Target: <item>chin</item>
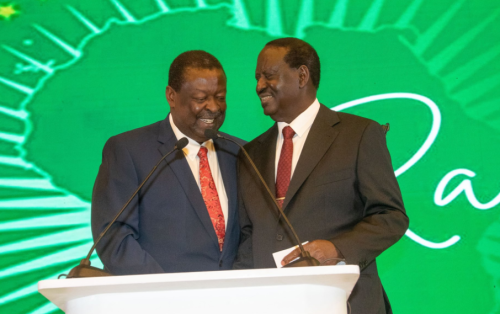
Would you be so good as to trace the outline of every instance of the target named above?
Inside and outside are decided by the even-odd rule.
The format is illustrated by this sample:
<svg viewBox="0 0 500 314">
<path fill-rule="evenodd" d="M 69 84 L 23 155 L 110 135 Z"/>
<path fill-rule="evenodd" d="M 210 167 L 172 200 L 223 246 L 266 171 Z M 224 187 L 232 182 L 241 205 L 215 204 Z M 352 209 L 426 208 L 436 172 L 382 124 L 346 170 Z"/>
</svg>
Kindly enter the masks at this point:
<svg viewBox="0 0 500 314">
<path fill-rule="evenodd" d="M 210 128 L 205 128 L 203 129 L 198 129 L 196 133 L 196 135 L 197 139 L 194 139 L 198 142 L 204 142 L 210 139 L 206 138 L 204 133 L 206 129 L 212 129 Z"/>
<path fill-rule="evenodd" d="M 204 136 L 204 132 L 208 129 L 211 129 L 217 131 L 219 131 L 217 130 L 221 127 L 220 126 L 214 125 L 215 126 L 205 128 L 201 131 L 204 131 L 202 132 Z"/>
<path fill-rule="evenodd" d="M 267 107 L 265 108 L 264 109 L 264 113 L 266 116 L 270 116 L 272 118 L 277 112 L 276 110 L 268 109 Z"/>
<path fill-rule="evenodd" d="M 274 104 L 266 104 L 268 105 L 263 105 L 264 114 L 267 116 L 271 116 L 277 113 L 278 109 L 276 105 Z"/>
</svg>

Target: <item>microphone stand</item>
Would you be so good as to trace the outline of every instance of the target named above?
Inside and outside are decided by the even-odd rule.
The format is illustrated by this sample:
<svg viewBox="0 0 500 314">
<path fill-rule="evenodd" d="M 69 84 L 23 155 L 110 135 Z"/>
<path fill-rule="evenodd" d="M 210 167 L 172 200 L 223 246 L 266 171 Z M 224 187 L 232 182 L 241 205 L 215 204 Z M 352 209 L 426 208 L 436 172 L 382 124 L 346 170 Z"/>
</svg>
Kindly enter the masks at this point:
<svg viewBox="0 0 500 314">
<path fill-rule="evenodd" d="M 243 146 L 237 142 L 229 138 L 225 137 L 221 135 L 216 131 L 212 129 L 206 129 L 204 135 L 208 138 L 214 139 L 219 138 L 232 142 L 239 146 L 245 155 L 247 159 L 258 176 L 260 180 L 266 189 L 267 193 L 269 194 L 280 214 L 282 216 L 293 235 L 298 245 L 301 252 L 301 256 L 296 260 L 289 263 L 282 267 L 294 267 L 315 266 L 319 266 L 320 264 L 318 260 L 311 256 L 309 252 L 305 250 L 301 242 L 292 225 L 289 221 L 287 217 L 273 195 L 265 181 L 252 160 Z"/>
<path fill-rule="evenodd" d="M 59 275 L 58 278 L 62 276 L 66 276 L 66 278 L 98 277 L 103 276 L 111 276 L 113 275 L 101 269 L 91 266 L 90 258 L 97 245 L 103 237 L 126 208 L 155 171 L 161 162 L 168 156 L 172 153 L 177 150 L 182 150 L 189 142 L 187 138 L 184 137 L 177 141 L 177 142 L 173 149 L 162 157 L 153 168 L 147 176 L 131 196 L 125 204 L 108 225 L 100 234 L 97 240 L 96 240 L 85 258 L 81 260 L 79 265 L 71 269 L 68 275 L 64 274 Z"/>
</svg>

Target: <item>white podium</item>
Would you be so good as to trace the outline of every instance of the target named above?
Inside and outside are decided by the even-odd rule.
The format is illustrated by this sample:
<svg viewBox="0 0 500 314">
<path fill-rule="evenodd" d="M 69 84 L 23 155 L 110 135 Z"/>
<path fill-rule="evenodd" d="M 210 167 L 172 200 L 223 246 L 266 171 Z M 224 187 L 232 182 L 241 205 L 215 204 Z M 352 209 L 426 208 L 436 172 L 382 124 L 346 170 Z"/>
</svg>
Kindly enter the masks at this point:
<svg viewBox="0 0 500 314">
<path fill-rule="evenodd" d="M 244 314 L 285 313 L 324 313 L 347 314 L 346 302 L 359 276 L 359 267 L 354 265 L 327 266 L 273 269 L 239 270 L 123 276 L 51 280 L 39 281 L 38 286 L 39 292 L 61 309 L 69 314 L 106 313 L 134 314 L 151 313 L 218 313 Z"/>
</svg>

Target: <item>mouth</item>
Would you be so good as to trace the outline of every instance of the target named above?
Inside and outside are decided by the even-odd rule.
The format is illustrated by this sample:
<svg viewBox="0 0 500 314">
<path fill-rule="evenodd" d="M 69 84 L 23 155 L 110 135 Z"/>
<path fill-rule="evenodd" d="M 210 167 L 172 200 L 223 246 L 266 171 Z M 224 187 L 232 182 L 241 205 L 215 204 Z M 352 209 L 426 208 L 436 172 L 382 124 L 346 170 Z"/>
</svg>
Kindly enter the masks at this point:
<svg viewBox="0 0 500 314">
<path fill-rule="evenodd" d="M 216 119 L 211 118 L 213 119 L 208 119 L 200 118 L 200 120 L 206 124 L 213 124 L 215 120 Z"/>
<path fill-rule="evenodd" d="M 258 97 L 260 98 L 262 103 L 264 103 L 271 99 L 272 98 L 274 97 L 270 95 L 262 95 Z"/>
</svg>

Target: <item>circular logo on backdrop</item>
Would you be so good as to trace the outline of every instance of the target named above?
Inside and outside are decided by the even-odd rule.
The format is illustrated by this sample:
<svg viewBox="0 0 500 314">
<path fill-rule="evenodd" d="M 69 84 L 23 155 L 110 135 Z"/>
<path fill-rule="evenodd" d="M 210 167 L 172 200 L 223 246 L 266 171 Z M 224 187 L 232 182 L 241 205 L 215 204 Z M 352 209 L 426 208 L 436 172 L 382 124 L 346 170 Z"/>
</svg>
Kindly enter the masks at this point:
<svg viewBox="0 0 500 314">
<path fill-rule="evenodd" d="M 7 62 L 1 64 L 0 83 L 2 98 L 0 104 L 0 181 L 4 195 L 0 201 L 1 229 L 7 236 L 1 247 L 4 264 L 1 270 L 4 290 L 0 296 L 2 307 L 16 308 L 15 301 L 25 299 L 27 309 L 50 312 L 53 306 L 39 301 L 34 281 L 51 278 L 75 265 L 85 256 L 92 243 L 89 226 L 91 190 L 100 162 L 102 147 L 110 136 L 164 119 L 169 111 L 164 95 L 169 64 L 180 52 L 200 48 L 214 54 L 224 66 L 228 79 L 228 109 L 223 131 L 250 140 L 266 130 L 273 122 L 264 116 L 256 95 L 254 73 L 257 55 L 266 42 L 276 38 L 290 36 L 302 38 L 313 45 L 321 58 L 322 74 L 318 98 L 325 105 L 371 118 L 381 123 L 391 122 L 391 130 L 387 138 L 395 169 L 406 167 L 399 178 L 412 223 L 410 240 L 429 249 L 444 249 L 457 243 L 461 231 L 447 213 L 437 211 L 432 196 L 439 180 L 452 170 L 460 166 L 460 158 L 448 154 L 459 146 L 477 144 L 464 136 L 467 130 L 455 130 L 459 121 L 482 122 L 475 127 L 475 132 L 491 137 L 491 132 L 500 132 L 494 100 L 498 95 L 489 88 L 500 82 L 485 66 L 500 54 L 498 46 L 480 46 L 480 53 L 473 49 L 482 33 L 492 29 L 495 16 L 486 14 L 483 21 L 471 25 L 468 30 L 447 34 L 470 4 L 459 1 L 450 7 L 436 5 L 430 20 L 421 1 L 395 5 L 376 0 L 355 5 L 343 0 L 330 3 L 315 1 L 294 1 L 293 5 L 279 6 L 277 1 L 258 2 L 237 0 L 230 4 L 199 0 L 187 6 L 180 1 L 111 1 L 99 4 L 46 4 L 35 9 L 59 11 L 60 23 L 28 17 L 29 6 L 10 6 L 17 12 L 9 27 L 26 19 L 27 26 L 17 31 L 23 35 L 15 40 L 5 40 L 2 46 Z M 497 240 L 481 247 L 486 271 L 498 280 L 499 276 L 492 271 L 491 249 L 500 244 Z M 409 97 L 380 97 L 373 101 L 358 102 L 355 106 L 341 106 L 364 99 L 396 93 Z M 477 242 L 483 233 L 476 231 L 471 237 Z M 440 228 L 425 220 L 440 221 Z M 100 263 L 94 254 L 93 265 Z"/>
</svg>

